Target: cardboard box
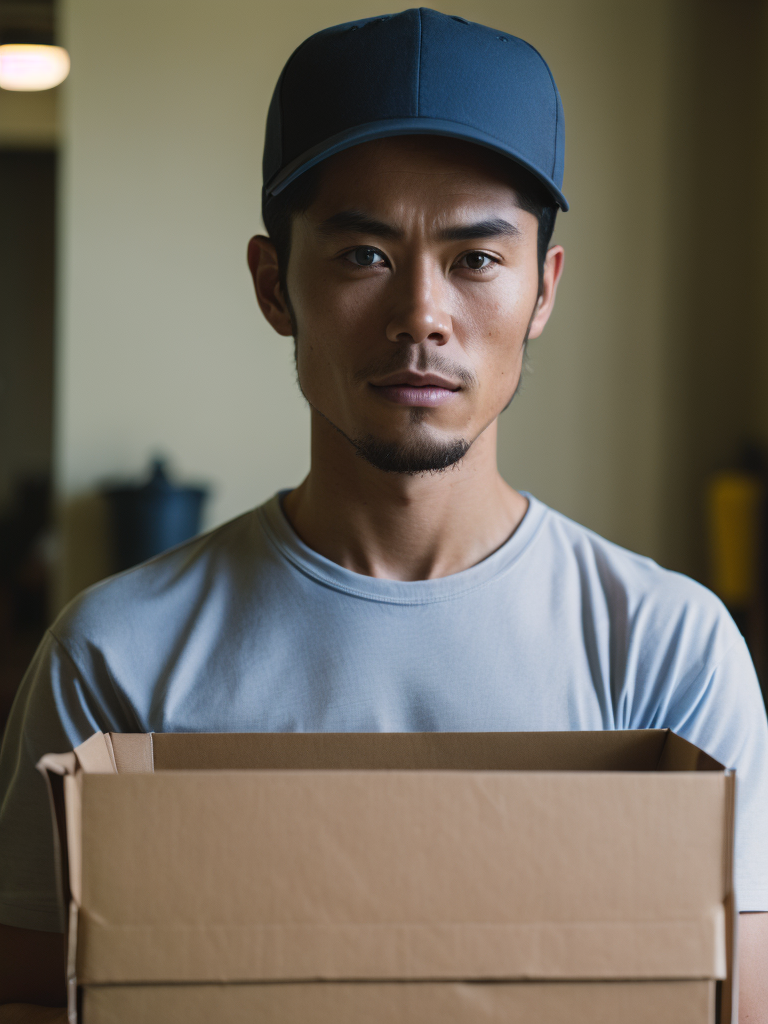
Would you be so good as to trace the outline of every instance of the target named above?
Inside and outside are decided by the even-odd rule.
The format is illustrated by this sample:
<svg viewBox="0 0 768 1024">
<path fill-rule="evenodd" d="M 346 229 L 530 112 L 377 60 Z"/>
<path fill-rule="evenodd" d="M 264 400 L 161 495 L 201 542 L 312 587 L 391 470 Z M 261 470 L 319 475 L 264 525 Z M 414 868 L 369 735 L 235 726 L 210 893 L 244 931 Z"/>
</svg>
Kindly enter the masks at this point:
<svg viewBox="0 0 768 1024">
<path fill-rule="evenodd" d="M 524 1021 L 539 1024 L 703 1024 L 713 1022 L 716 990 L 722 1024 L 732 1021 L 735 918 L 731 885 L 735 777 L 695 747 L 665 730 L 499 734 L 96 734 L 73 753 L 42 758 L 59 828 L 62 896 L 71 906 L 69 967 L 70 1019 L 85 1024 L 253 1021 L 278 1024 L 459 1024 Z"/>
</svg>

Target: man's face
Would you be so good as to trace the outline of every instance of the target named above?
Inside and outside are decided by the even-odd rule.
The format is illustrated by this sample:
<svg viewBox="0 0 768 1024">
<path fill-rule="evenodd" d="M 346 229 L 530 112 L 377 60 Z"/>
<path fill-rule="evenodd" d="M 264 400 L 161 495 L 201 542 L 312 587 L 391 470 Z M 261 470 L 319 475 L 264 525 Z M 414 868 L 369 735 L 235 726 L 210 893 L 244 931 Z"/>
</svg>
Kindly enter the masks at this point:
<svg viewBox="0 0 768 1024">
<path fill-rule="evenodd" d="M 538 307 L 537 219 L 517 206 L 504 159 L 481 148 L 453 140 L 420 136 L 387 139 L 359 145 L 326 161 L 316 199 L 306 213 L 294 218 L 287 286 L 295 321 L 299 385 L 311 406 L 345 436 L 367 460 L 385 470 L 407 472 L 440 469 L 458 460 L 507 405 L 519 382 L 526 337 L 544 328 L 533 319 Z"/>
</svg>

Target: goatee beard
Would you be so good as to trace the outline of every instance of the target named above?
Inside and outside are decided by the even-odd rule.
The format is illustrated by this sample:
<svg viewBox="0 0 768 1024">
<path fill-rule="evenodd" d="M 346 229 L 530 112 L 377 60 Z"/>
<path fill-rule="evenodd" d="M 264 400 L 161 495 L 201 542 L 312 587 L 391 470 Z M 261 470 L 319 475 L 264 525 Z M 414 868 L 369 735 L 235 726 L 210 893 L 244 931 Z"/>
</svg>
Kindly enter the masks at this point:
<svg viewBox="0 0 768 1024">
<path fill-rule="evenodd" d="M 359 456 L 376 468 L 384 472 L 411 475 L 442 472 L 459 462 L 470 448 L 470 442 L 462 437 L 441 443 L 425 438 L 407 445 L 383 440 L 372 435 L 357 439 L 348 438 Z"/>
</svg>

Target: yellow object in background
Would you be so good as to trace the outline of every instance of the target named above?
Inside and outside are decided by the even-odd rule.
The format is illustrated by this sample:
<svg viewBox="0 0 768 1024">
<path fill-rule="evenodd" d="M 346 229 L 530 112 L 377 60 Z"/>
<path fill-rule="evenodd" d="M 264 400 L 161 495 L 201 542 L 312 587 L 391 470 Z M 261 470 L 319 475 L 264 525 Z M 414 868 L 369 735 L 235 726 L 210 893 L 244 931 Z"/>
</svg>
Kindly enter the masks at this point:
<svg viewBox="0 0 768 1024">
<path fill-rule="evenodd" d="M 759 476 L 743 472 L 731 471 L 717 474 L 710 479 L 707 496 L 707 509 L 712 587 L 725 604 L 733 608 L 742 609 L 750 605 L 757 595 L 759 579 L 763 483 Z"/>
</svg>

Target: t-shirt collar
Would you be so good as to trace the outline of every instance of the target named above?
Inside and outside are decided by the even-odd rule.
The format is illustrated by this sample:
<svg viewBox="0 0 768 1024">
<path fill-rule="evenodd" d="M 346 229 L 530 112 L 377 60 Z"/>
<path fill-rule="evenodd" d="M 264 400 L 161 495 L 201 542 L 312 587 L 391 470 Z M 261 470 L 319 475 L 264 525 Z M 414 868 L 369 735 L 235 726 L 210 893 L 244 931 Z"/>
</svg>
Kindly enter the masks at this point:
<svg viewBox="0 0 768 1024">
<path fill-rule="evenodd" d="M 260 523 L 267 538 L 279 554 L 305 575 L 324 585 L 362 599 L 394 604 L 422 604 L 454 599 L 488 583 L 509 571 L 530 545 L 548 511 L 548 507 L 524 491 L 529 507 L 517 529 L 503 545 L 480 562 L 460 572 L 435 579 L 415 581 L 401 581 L 377 578 L 357 573 L 343 567 L 311 549 L 296 534 L 284 513 L 281 502 L 289 490 L 278 493 L 258 510 Z"/>
</svg>

